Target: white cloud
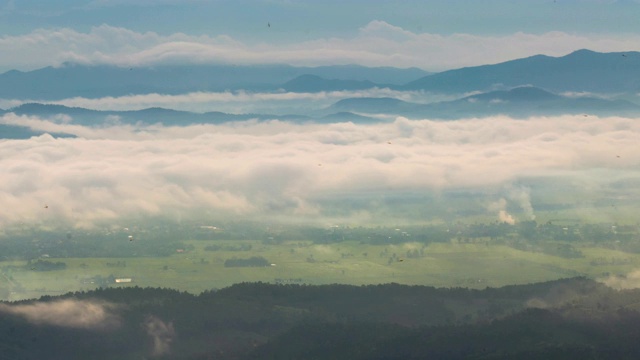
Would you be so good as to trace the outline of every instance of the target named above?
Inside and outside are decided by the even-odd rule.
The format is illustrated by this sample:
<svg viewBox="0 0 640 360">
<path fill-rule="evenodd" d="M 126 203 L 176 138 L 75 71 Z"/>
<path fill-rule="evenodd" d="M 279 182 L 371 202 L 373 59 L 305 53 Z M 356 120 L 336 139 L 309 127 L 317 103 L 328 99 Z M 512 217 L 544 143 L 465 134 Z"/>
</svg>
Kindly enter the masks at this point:
<svg viewBox="0 0 640 360">
<path fill-rule="evenodd" d="M 0 121 L 5 124 L 24 124 L 36 129 L 74 133 L 80 138 L 55 139 L 47 135 L 24 140 L 0 140 L 0 203 L 0 221 L 3 225 L 24 222 L 49 225 L 64 224 L 86 227 L 144 216 L 205 216 L 209 217 L 270 216 L 313 217 L 325 214 L 321 199 L 334 199 L 349 195 L 411 190 L 425 193 L 450 189 L 506 189 L 502 197 L 524 210 L 528 219 L 534 217 L 530 202 L 531 189 L 517 185 L 518 179 L 531 176 L 572 179 L 596 190 L 608 182 L 626 178 L 640 178 L 640 167 L 637 140 L 640 135 L 640 123 L 632 119 L 571 116 L 517 120 L 502 117 L 444 122 L 398 118 L 395 122 L 365 126 L 348 123 L 298 125 L 275 120 L 261 123 L 252 121 L 219 125 L 196 125 L 181 127 L 150 126 L 141 128 L 117 125 L 94 128 L 6 114 Z M 353 216 L 362 217 L 364 208 L 353 208 Z M 493 206 L 491 213 L 497 214 L 504 206 Z"/>
<path fill-rule="evenodd" d="M 282 107 L 301 107 L 318 109 L 328 106 L 341 99 L 348 98 L 375 97 L 392 97 L 411 102 L 424 102 L 441 101 L 445 99 L 453 99 L 453 96 L 436 95 L 412 91 L 397 91 L 386 88 L 373 88 L 359 91 L 337 91 L 310 93 L 281 92 L 257 93 L 244 91 L 208 92 L 195 92 L 177 95 L 168 95 L 156 93 L 115 97 L 89 98 L 78 97 L 52 101 L 33 99 L 24 100 L 6 99 L 0 99 L 0 108 L 9 109 L 27 103 L 53 104 L 99 110 L 138 110 L 153 107 L 158 107 L 197 112 L 219 111 L 231 113 L 253 113 L 268 110 L 282 111 Z"/>
<path fill-rule="evenodd" d="M 165 63 L 203 63 L 220 62 L 240 64 L 271 63 L 288 63 L 298 65 L 357 64 L 372 66 L 419 67 L 429 70 L 438 70 L 499 62 L 537 54 L 560 56 L 581 48 L 586 48 L 598 51 L 628 51 L 636 48 L 640 40 L 640 35 L 619 35 L 572 34 L 561 32 L 550 32 L 541 34 L 517 33 L 500 36 L 461 34 L 444 35 L 412 32 L 376 19 L 362 28 L 355 36 L 340 38 L 322 38 L 291 43 L 244 43 L 228 36 L 190 35 L 179 33 L 164 36 L 154 32 L 141 33 L 126 29 L 105 25 L 98 26 L 85 33 L 68 28 L 52 29 L 38 29 L 28 34 L 0 37 L 0 50 L 3 54 L 0 64 L 1 68 L 31 69 L 51 65 L 59 65 L 68 61 L 89 64 L 112 64 L 122 66 L 146 66 Z"/>
<path fill-rule="evenodd" d="M 21 316 L 31 323 L 75 328 L 90 329 L 107 329 L 119 326 L 121 320 L 114 312 L 116 306 L 106 302 L 100 302 L 85 300 L 64 299 L 50 302 L 36 302 L 31 304 L 15 305 L 0 304 L 0 312 Z"/>
<path fill-rule="evenodd" d="M 147 333 L 153 342 L 153 347 L 151 353 L 154 356 L 158 356 L 165 355 L 170 352 L 170 346 L 176 334 L 172 323 L 166 323 L 154 316 L 148 316 L 144 323 L 144 327 Z"/>
</svg>

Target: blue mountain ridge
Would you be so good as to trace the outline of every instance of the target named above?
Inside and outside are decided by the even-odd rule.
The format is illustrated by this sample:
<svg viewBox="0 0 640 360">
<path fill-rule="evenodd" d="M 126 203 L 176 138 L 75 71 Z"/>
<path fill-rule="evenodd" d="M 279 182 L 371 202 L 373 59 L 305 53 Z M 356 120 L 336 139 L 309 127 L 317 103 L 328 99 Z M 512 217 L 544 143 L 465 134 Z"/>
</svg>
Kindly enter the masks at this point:
<svg viewBox="0 0 640 360">
<path fill-rule="evenodd" d="M 640 52 L 623 52 L 601 53 L 583 49 L 561 57 L 554 57 L 539 55 L 495 64 L 461 68 L 430 75 L 398 87 L 402 90 L 417 90 L 444 93 L 466 93 L 480 91 L 503 90 L 523 86 L 534 86 L 554 92 L 633 93 L 640 91 Z"/>
<path fill-rule="evenodd" d="M 524 86 L 533 86 L 557 93 L 570 92 L 588 92 L 604 94 L 638 93 L 640 89 L 640 51 L 601 53 L 583 49 L 560 57 L 540 55 L 493 64 L 461 68 L 433 74 L 416 68 L 403 69 L 388 67 L 373 68 L 355 65 L 324 66 L 318 67 L 298 67 L 286 65 L 253 65 L 249 66 L 213 64 L 181 66 L 177 65 L 126 68 L 111 66 L 88 66 L 76 64 L 65 64 L 59 67 L 48 67 L 27 72 L 11 71 L 0 74 L 0 98 L 40 101 L 61 99 L 80 96 L 90 98 L 156 93 L 163 94 L 181 94 L 189 92 L 228 91 L 272 92 L 277 91 L 310 92 L 364 89 L 386 87 L 396 90 L 457 94 L 503 90 Z"/>
<path fill-rule="evenodd" d="M 194 92 L 214 92 L 244 90 L 254 92 L 268 92 L 280 90 L 284 84 L 300 76 L 313 76 L 338 80 L 347 83 L 369 83 L 371 88 L 378 82 L 399 85 L 419 78 L 429 73 L 416 68 L 402 69 L 386 67 L 371 68 L 357 65 L 326 66 L 320 67 L 297 67 L 286 65 L 256 65 L 250 66 L 228 65 L 214 65 L 162 66 L 143 68 L 125 68 L 113 66 L 88 66 L 76 64 L 66 64 L 59 67 L 48 67 L 27 72 L 11 71 L 0 74 L 0 98 L 30 100 L 57 100 L 74 97 L 97 98 L 101 97 L 156 93 L 173 95 Z"/>
<path fill-rule="evenodd" d="M 428 104 L 413 103 L 391 98 L 351 98 L 340 100 L 328 108 L 328 112 L 343 111 L 364 114 L 384 113 L 405 116 L 412 118 L 456 119 L 468 117 L 479 117 L 502 114 L 520 118 L 538 115 L 587 114 L 600 115 L 637 116 L 640 112 L 640 105 L 624 100 L 611 100 L 593 97 L 572 97 L 558 95 L 535 87 L 527 86 L 506 90 L 499 90 L 467 96 L 457 100 L 437 102 Z"/>
</svg>

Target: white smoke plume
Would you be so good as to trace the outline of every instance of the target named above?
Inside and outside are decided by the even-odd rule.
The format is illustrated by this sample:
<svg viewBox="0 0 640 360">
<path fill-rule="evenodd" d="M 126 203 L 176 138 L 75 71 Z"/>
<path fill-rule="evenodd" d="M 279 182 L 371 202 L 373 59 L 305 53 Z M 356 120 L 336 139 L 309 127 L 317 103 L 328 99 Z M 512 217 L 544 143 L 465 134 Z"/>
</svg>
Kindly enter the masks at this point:
<svg viewBox="0 0 640 360">
<path fill-rule="evenodd" d="M 507 202 L 506 199 L 502 198 L 497 201 L 489 204 L 488 209 L 490 212 L 498 212 L 498 220 L 511 225 L 515 224 L 515 220 L 512 215 L 507 212 L 506 209 Z"/>
<path fill-rule="evenodd" d="M 155 356 L 167 355 L 170 351 L 170 347 L 176 334 L 172 323 L 166 323 L 154 316 L 148 316 L 144 323 L 144 327 L 148 335 L 151 337 L 153 345 L 151 354 Z"/>
<path fill-rule="evenodd" d="M 500 221 L 511 225 L 515 224 L 515 220 L 512 215 L 511 215 L 504 210 L 500 210 L 498 216 Z"/>
<path fill-rule="evenodd" d="M 530 189 L 525 187 L 512 187 L 509 191 L 509 200 L 516 202 L 520 206 L 528 220 L 535 220 L 535 216 L 533 207 L 531 203 L 530 193 Z"/>
<path fill-rule="evenodd" d="M 630 272 L 623 276 L 612 275 L 608 277 L 599 279 L 599 281 L 612 288 L 620 290 L 625 289 L 635 289 L 640 288 L 640 270 L 635 270 Z"/>
</svg>

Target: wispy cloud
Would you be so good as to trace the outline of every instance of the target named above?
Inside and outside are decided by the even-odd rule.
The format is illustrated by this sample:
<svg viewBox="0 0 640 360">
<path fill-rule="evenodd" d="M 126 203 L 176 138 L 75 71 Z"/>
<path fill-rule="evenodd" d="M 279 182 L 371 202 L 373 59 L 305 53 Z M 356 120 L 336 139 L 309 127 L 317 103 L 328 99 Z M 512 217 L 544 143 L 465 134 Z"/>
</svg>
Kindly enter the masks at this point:
<svg viewBox="0 0 640 360">
<path fill-rule="evenodd" d="M 258 63 L 288 63 L 298 65 L 357 64 L 372 66 L 418 67 L 435 71 L 445 69 L 499 62 L 542 53 L 553 56 L 559 56 L 581 48 L 587 48 L 599 51 L 627 51 L 635 48 L 640 39 L 638 35 L 597 35 L 593 34 L 581 35 L 562 32 L 549 32 L 541 34 L 521 33 L 497 36 L 465 34 L 460 33 L 447 35 L 413 32 L 376 19 L 360 29 L 355 36 L 323 38 L 286 43 L 268 43 L 248 44 L 224 34 L 216 36 L 182 34 L 163 35 L 153 32 L 141 33 L 127 29 L 105 25 L 94 27 L 89 32 L 80 32 L 69 28 L 49 29 L 39 29 L 27 34 L 0 38 L 0 50 L 3 54 L 0 67 L 30 69 L 51 65 L 56 66 L 68 61 L 86 64 L 109 64 L 121 66 L 145 66 L 170 63 L 209 63 L 213 62 L 253 64 Z"/>
<path fill-rule="evenodd" d="M 34 103 L 53 104 L 99 110 L 137 110 L 152 107 L 160 107 L 172 109 L 198 112 L 217 111 L 233 113 L 249 113 L 268 110 L 282 111 L 282 108 L 300 106 L 300 107 L 316 109 L 325 107 L 339 100 L 346 98 L 375 97 L 392 97 L 406 101 L 415 102 L 425 102 L 440 101 L 454 98 L 445 96 L 411 91 L 397 91 L 386 88 L 374 88 L 360 91 L 337 91 L 310 93 L 278 92 L 271 92 L 267 93 L 240 91 L 212 92 L 198 92 L 176 95 L 157 94 L 157 93 L 116 97 L 86 98 L 80 97 L 64 99 L 56 101 L 49 101 L 34 99 L 25 100 L 5 99 L 0 99 L 0 108 L 9 109 L 27 103 Z"/>
<path fill-rule="evenodd" d="M 47 135 L 21 140 L 0 140 L 0 203 L 1 224 L 28 222 L 82 226 L 119 222 L 138 216 L 203 216 L 214 217 L 263 216 L 319 217 L 326 213 L 321 199 L 338 198 L 351 194 L 405 191 L 431 192 L 452 189 L 505 189 L 500 197 L 527 212 L 527 220 L 534 216 L 529 200 L 533 190 L 516 184 L 520 178 L 535 176 L 565 179 L 597 189 L 611 182 L 626 178 L 640 178 L 637 141 L 640 134 L 640 123 L 633 119 L 571 116 L 517 120 L 502 117 L 444 122 L 399 118 L 390 123 L 363 126 L 350 123 L 299 125 L 276 120 L 259 123 L 251 121 L 221 125 L 196 125 L 181 127 L 161 127 L 109 126 L 94 128 L 6 114 L 0 121 L 5 124 L 24 124 L 36 129 L 74 133 L 80 138 L 55 139 Z M 354 207 L 352 216 L 365 209 Z M 498 204 L 493 213 L 507 208 Z"/>
<path fill-rule="evenodd" d="M 4 304 L 0 304 L 0 313 L 6 313 L 21 316 L 31 323 L 39 325 L 51 325 L 64 327 L 88 329 L 111 329 L 120 325 L 120 318 L 115 313 L 116 306 L 107 302 L 97 301 L 65 299 L 49 302 L 37 302 L 30 304 L 12 305 Z"/>
</svg>

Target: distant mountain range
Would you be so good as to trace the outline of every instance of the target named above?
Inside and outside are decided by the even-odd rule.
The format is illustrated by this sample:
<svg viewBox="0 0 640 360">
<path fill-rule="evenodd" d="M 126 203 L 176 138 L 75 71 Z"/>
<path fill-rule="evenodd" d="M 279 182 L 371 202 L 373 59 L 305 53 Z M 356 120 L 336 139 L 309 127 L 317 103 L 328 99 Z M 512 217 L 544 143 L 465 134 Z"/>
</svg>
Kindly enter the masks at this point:
<svg viewBox="0 0 640 360">
<path fill-rule="evenodd" d="M 325 123 L 336 122 L 372 123 L 382 121 L 370 114 L 385 114 L 412 118 L 449 120 L 472 117 L 483 117 L 501 114 L 521 118 L 537 115 L 586 114 L 605 116 L 640 116 L 640 105 L 619 98 L 634 98 L 640 91 L 640 52 L 600 53 L 587 50 L 580 50 L 562 57 L 536 56 L 496 64 L 465 68 L 430 74 L 418 69 L 372 68 L 357 66 L 296 67 L 284 65 L 246 66 L 217 65 L 187 66 L 166 66 L 154 68 L 123 68 L 100 66 L 65 65 L 59 68 L 48 68 L 27 72 L 11 71 L 0 75 L 0 99 L 37 99 L 43 102 L 76 96 L 88 97 L 117 96 L 148 93 L 177 94 L 195 91 L 220 91 L 225 90 L 310 92 L 331 91 L 360 91 L 383 86 L 391 89 L 438 93 L 461 94 L 457 100 L 426 103 L 409 102 L 389 97 L 376 98 L 358 97 L 343 99 L 324 109 L 307 110 L 301 114 L 278 115 L 266 114 L 232 114 L 221 112 L 197 113 L 159 108 L 130 111 L 101 111 L 38 103 L 29 103 L 6 110 L 0 110 L 0 115 L 8 112 L 45 118 L 62 114 L 70 116 L 74 123 L 89 126 L 100 125 L 110 121 L 132 124 L 140 123 L 179 126 L 197 123 L 221 123 L 230 121 L 279 119 L 284 121 Z M 4 125 L 0 128 L 1 138 L 22 138 L 40 134 L 19 126 Z M 610 98 L 597 97 L 589 93 L 596 93 Z"/>
<path fill-rule="evenodd" d="M 355 84 L 363 83 L 355 88 L 374 87 L 379 83 L 397 86 L 422 77 L 430 73 L 416 68 L 402 69 L 383 67 L 372 68 L 354 65 L 313 67 L 297 67 L 286 65 L 272 65 L 252 66 L 218 65 L 162 66 L 148 68 L 125 68 L 109 66 L 88 66 L 73 64 L 69 64 L 59 67 L 50 67 L 27 72 L 11 71 L 0 74 L 0 98 L 32 100 L 57 100 L 74 97 L 97 98 L 101 97 L 156 93 L 165 94 L 181 94 L 191 92 L 217 92 L 230 90 L 263 91 L 279 91 L 283 86 L 297 88 L 290 91 L 307 91 L 305 87 L 312 86 L 312 91 L 324 91 L 323 87 L 335 89 L 353 88 Z M 320 81 L 322 86 L 318 86 L 319 79 L 336 79 Z M 305 81 L 312 85 L 304 85 Z"/>
<path fill-rule="evenodd" d="M 373 118 L 342 111 L 330 113 L 315 117 L 293 114 L 284 115 L 262 114 L 232 114 L 220 112 L 213 112 L 199 113 L 161 108 L 151 108 L 129 111 L 104 111 L 58 105 L 34 103 L 29 103 L 7 110 L 0 110 L 0 115 L 11 113 L 18 115 L 37 116 L 45 119 L 61 115 L 67 115 L 73 119 L 73 123 L 86 126 L 103 125 L 107 120 L 124 124 L 153 124 L 158 123 L 169 126 L 182 126 L 196 123 L 209 124 L 217 124 L 234 121 L 256 120 L 260 121 L 277 119 L 282 121 L 303 122 L 342 122 L 346 121 L 361 122 L 379 122 Z"/>
<path fill-rule="evenodd" d="M 340 112 L 330 113 L 315 117 L 294 114 L 286 115 L 256 114 L 233 114 L 217 112 L 198 113 L 161 108 L 150 108 L 132 111 L 103 111 L 58 105 L 34 103 L 29 103 L 7 110 L 0 110 L 0 116 L 10 113 L 18 115 L 35 116 L 45 119 L 52 119 L 61 115 L 69 116 L 74 124 L 86 126 L 100 126 L 111 123 L 128 124 L 161 124 L 165 126 L 184 126 L 194 124 L 221 124 L 227 122 L 252 120 L 263 121 L 277 119 L 283 121 L 299 123 L 333 123 L 342 122 L 365 123 L 377 123 L 378 119 L 344 111 Z M 9 139 L 23 139 L 43 134 L 43 132 L 30 130 L 22 126 L 0 124 L 0 138 Z M 67 137 L 73 135 L 67 134 L 50 134 L 55 137 Z"/>
<path fill-rule="evenodd" d="M 468 96 L 457 100 L 423 104 L 413 103 L 391 98 L 352 98 L 340 100 L 327 109 L 328 112 L 335 112 L 344 111 L 363 114 L 377 114 L 381 113 L 404 116 L 412 118 L 455 119 L 470 117 L 481 117 L 502 114 L 517 117 L 527 117 L 535 115 L 547 115 L 580 114 L 632 116 L 640 114 L 640 106 L 625 100 L 610 100 L 593 97 L 572 97 L 557 95 L 535 87 L 518 87 L 507 91 L 502 90 L 489 92 Z"/>
<path fill-rule="evenodd" d="M 522 86 L 535 86 L 554 92 L 630 93 L 637 93 L 640 89 L 640 52 L 628 52 L 600 53 L 588 50 L 579 50 L 565 56 L 555 57 L 540 55 L 504 62 L 499 64 L 470 67 L 443 72 L 423 77 L 398 88 L 404 90 L 418 90 L 442 93 L 466 93 L 480 91 L 502 90 Z"/>
<path fill-rule="evenodd" d="M 625 100 L 610 100 L 592 97 L 572 97 L 557 95 L 535 87 L 519 87 L 506 91 L 500 90 L 468 96 L 455 100 L 423 104 L 408 102 L 392 98 L 350 98 L 341 100 L 313 116 L 298 114 L 279 115 L 267 114 L 232 114 L 221 112 L 198 113 L 161 108 L 150 108 L 132 111 L 103 111 L 49 104 L 29 103 L 7 110 L 0 110 L 0 115 L 12 113 L 49 119 L 62 115 L 70 116 L 74 124 L 89 126 L 97 126 L 109 123 L 134 124 L 161 124 L 167 126 L 184 126 L 194 124 L 219 124 L 227 122 L 253 120 L 262 121 L 275 119 L 298 123 L 325 123 L 350 122 L 362 124 L 384 122 L 374 115 L 402 116 L 417 119 L 452 120 L 473 117 L 485 117 L 495 115 L 505 115 L 518 118 L 524 118 L 532 116 L 547 116 L 568 114 L 634 116 L 640 115 L 640 106 Z M 0 125 L 1 138 L 26 138 L 40 134 L 20 126 Z M 64 136 L 64 134 L 51 134 L 55 136 Z"/>
<path fill-rule="evenodd" d="M 368 89 L 381 86 L 367 80 L 362 81 L 358 80 L 325 79 L 315 75 L 303 75 L 283 84 L 282 89 L 289 92 L 311 92 L 332 91 L 359 90 Z"/>
<path fill-rule="evenodd" d="M 163 66 L 147 68 L 125 68 L 109 66 L 89 66 L 74 64 L 66 64 L 60 67 L 49 67 L 27 72 L 11 71 L 0 74 L 0 98 L 30 100 L 56 100 L 78 96 L 90 98 L 154 93 L 169 94 L 180 94 L 190 92 L 223 91 L 227 90 L 313 92 L 347 90 L 357 90 L 385 87 L 396 90 L 424 91 L 434 93 L 462 94 L 503 90 L 524 86 L 534 86 L 554 93 L 573 92 L 587 92 L 603 94 L 640 93 L 640 52 L 600 53 L 588 50 L 579 50 L 565 56 L 555 57 L 540 55 L 495 64 L 462 68 L 432 74 L 416 68 L 402 69 L 387 67 L 374 68 L 354 65 L 312 67 L 298 67 L 286 65 L 215 65 Z"/>
<path fill-rule="evenodd" d="M 532 86 L 556 93 L 573 92 L 586 92 L 602 94 L 640 93 L 640 52 L 625 52 L 601 53 L 582 49 L 561 57 L 553 57 L 540 55 L 489 65 L 469 67 L 425 75 L 418 79 L 399 85 L 395 82 L 363 81 L 349 81 L 323 78 L 319 75 L 314 76 L 302 75 L 282 85 L 283 89 L 295 92 L 311 92 L 345 90 L 358 90 L 376 87 L 387 87 L 394 90 L 421 91 L 433 93 L 462 94 L 500 90 L 508 90 L 515 87 Z"/>
</svg>

